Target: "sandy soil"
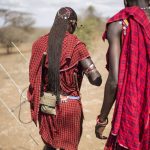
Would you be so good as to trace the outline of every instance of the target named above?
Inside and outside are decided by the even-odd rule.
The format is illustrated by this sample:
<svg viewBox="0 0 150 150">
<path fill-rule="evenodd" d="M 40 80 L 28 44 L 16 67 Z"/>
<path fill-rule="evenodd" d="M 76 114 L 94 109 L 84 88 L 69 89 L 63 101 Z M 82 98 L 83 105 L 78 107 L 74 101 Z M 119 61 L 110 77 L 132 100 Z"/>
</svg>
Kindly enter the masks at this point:
<svg viewBox="0 0 150 150">
<path fill-rule="evenodd" d="M 102 150 L 106 141 L 100 140 L 95 137 L 94 131 L 96 120 L 96 116 L 99 114 L 100 108 L 102 104 L 104 87 L 107 76 L 107 72 L 105 68 L 106 61 L 105 60 L 105 56 L 107 48 L 107 44 L 97 39 L 93 45 L 95 49 L 91 55 L 95 63 L 103 78 L 103 84 L 99 87 L 95 87 L 89 84 L 87 78 L 84 79 L 81 92 L 82 94 L 82 99 L 85 118 L 83 126 L 83 134 L 79 146 L 79 150 Z M 33 123 L 27 124 L 20 124 L 11 114 L 1 102 L 0 107 L 0 150 L 41 150 L 43 146 L 43 143 L 38 133 L 38 128 Z M 15 81 L 19 88 L 22 90 L 28 86 L 28 63 L 25 62 L 20 54 L 14 53 L 10 55 L 0 55 L 0 62 L 7 70 Z M 20 96 L 16 88 L 1 68 L 0 69 L 0 100 L 3 100 L 12 111 L 19 103 Z M 21 116 L 22 120 L 26 121 L 30 121 L 30 117 L 29 104 L 25 103 L 22 108 L 22 112 Z M 29 60 L 30 54 L 31 44 L 18 47 L 23 51 L 24 56 Z M 111 120 L 105 131 L 105 135 L 109 135 L 110 125 Z M 14 112 L 15 116 L 18 117 L 18 113 L 19 109 L 17 108 Z M 31 135 L 37 141 L 39 145 L 36 145 L 35 142 L 31 139 Z M 110 117 L 111 119 L 111 114 Z"/>
</svg>

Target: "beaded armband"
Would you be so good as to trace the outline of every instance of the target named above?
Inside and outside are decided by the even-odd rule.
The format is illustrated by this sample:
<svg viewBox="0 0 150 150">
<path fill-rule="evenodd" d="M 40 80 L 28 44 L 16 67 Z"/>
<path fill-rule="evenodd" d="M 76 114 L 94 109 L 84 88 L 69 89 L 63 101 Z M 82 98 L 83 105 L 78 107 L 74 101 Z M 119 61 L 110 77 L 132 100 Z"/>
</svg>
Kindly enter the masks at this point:
<svg viewBox="0 0 150 150">
<path fill-rule="evenodd" d="M 127 33 L 127 29 L 129 25 L 129 23 L 127 19 L 124 19 L 122 22 L 123 34 L 126 35 Z"/>
<path fill-rule="evenodd" d="M 95 65 L 93 64 L 91 64 L 84 72 L 88 77 L 89 72 L 90 72 L 95 69 L 96 69 Z"/>
<path fill-rule="evenodd" d="M 101 115 L 98 115 L 96 120 L 97 124 L 101 127 L 105 127 L 108 123 L 108 119 L 107 117 L 105 121 L 101 121 L 100 116 Z"/>
</svg>

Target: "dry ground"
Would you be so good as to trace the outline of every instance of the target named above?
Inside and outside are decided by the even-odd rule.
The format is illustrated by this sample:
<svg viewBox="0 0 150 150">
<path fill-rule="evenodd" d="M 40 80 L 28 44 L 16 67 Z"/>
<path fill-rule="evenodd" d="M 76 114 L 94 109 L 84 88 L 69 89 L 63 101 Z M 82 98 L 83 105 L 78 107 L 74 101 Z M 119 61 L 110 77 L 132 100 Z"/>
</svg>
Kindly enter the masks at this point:
<svg viewBox="0 0 150 150">
<path fill-rule="evenodd" d="M 82 96 L 83 107 L 85 118 L 83 126 L 84 129 L 80 144 L 79 145 L 79 150 L 102 150 L 106 141 L 98 140 L 95 136 L 94 131 L 96 120 L 96 116 L 99 114 L 100 108 L 102 104 L 104 87 L 107 76 L 107 72 L 105 68 L 106 61 L 105 60 L 105 56 L 107 48 L 107 44 L 102 42 L 99 37 L 93 44 L 93 49 L 95 49 L 91 54 L 94 61 L 103 78 L 103 83 L 101 87 L 97 87 L 91 86 L 86 78 L 84 79 L 81 92 Z M 0 107 L 0 150 L 41 150 L 43 146 L 41 139 L 38 133 L 38 129 L 33 123 L 26 125 L 23 124 L 21 125 L 15 120 L 1 102 Z M 0 62 L 7 70 L 20 88 L 23 89 L 28 86 L 28 66 L 23 59 L 20 54 L 14 53 L 10 55 L 6 55 L 2 54 L 0 56 Z M 7 105 L 11 109 L 18 105 L 20 97 L 18 92 L 10 80 L 0 67 L 0 97 Z M 29 105 L 27 102 L 22 109 L 22 119 L 26 121 L 30 121 L 30 116 Z M 29 60 L 30 56 L 31 44 L 27 44 L 19 47 L 23 52 L 24 56 Z M 108 135 L 110 128 L 110 120 L 104 134 Z M 29 135 L 30 133 L 39 144 L 38 147 L 34 142 Z M 14 113 L 18 117 L 18 109 L 16 109 Z M 0 50 L 2 53 L 2 48 Z"/>
</svg>

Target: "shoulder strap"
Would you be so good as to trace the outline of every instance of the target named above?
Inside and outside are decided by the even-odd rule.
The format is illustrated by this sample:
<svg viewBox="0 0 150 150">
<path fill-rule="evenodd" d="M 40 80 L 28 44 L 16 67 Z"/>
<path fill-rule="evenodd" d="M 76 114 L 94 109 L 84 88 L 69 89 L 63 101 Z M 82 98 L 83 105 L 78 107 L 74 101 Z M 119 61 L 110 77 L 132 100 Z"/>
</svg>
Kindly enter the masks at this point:
<svg viewBox="0 0 150 150">
<path fill-rule="evenodd" d="M 43 76 L 43 70 L 46 58 L 47 52 L 44 52 L 41 60 L 42 72 L 41 79 Z M 43 83 L 43 78 L 41 81 L 41 97 L 43 94 L 43 88 L 44 84 Z"/>
</svg>

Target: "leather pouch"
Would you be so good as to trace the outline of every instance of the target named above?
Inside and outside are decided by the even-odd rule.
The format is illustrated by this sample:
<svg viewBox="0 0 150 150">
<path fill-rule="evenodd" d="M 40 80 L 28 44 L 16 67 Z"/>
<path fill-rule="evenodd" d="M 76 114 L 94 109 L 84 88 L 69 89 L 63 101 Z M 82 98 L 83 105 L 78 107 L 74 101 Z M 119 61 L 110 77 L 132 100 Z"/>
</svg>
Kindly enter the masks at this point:
<svg viewBox="0 0 150 150">
<path fill-rule="evenodd" d="M 48 93 L 44 92 L 44 95 L 41 97 L 40 102 L 40 106 L 41 112 L 48 114 L 55 115 L 56 115 L 56 96 L 51 94 L 52 93 Z"/>
</svg>

